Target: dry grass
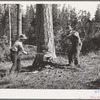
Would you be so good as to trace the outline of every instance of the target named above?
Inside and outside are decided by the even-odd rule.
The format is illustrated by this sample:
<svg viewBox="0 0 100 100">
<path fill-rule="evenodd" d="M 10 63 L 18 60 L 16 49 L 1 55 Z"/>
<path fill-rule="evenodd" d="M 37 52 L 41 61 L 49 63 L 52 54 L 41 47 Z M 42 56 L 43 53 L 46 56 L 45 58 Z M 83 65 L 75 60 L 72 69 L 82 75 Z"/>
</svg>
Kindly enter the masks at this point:
<svg viewBox="0 0 100 100">
<path fill-rule="evenodd" d="M 49 68 L 45 68 L 41 71 L 37 72 L 29 72 L 25 71 L 18 74 L 9 75 L 5 75 L 6 71 L 11 68 L 11 62 L 7 62 L 3 63 L 0 64 L 0 74 L 1 78 L 0 83 L 0 88 L 16 88 L 33 89 L 99 89 L 100 87 L 100 59 L 99 52 L 95 52 L 97 53 L 90 53 L 86 56 L 81 56 L 81 66 L 80 68 L 69 66 L 61 66 Z M 26 67 L 31 65 L 33 61 L 31 60 L 24 60 L 23 59 L 22 64 L 25 69 Z M 67 58 L 62 57 L 58 57 L 58 59 L 62 62 L 60 63 L 66 64 L 68 63 Z"/>
</svg>

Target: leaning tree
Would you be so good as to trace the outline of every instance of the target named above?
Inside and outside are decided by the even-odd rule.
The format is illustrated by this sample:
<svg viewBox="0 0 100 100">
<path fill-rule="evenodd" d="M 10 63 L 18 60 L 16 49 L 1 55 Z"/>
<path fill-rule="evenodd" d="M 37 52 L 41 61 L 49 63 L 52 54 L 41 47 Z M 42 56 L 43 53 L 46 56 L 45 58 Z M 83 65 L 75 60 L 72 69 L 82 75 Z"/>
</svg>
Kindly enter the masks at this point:
<svg viewBox="0 0 100 100">
<path fill-rule="evenodd" d="M 37 54 L 35 60 L 33 62 L 32 68 L 43 68 L 46 64 L 50 64 L 49 65 L 54 63 L 57 62 L 57 58 L 55 52 L 54 36 L 53 31 L 53 26 L 52 11 L 52 5 L 50 4 L 37 4 L 36 7 L 37 12 L 36 10 L 37 22 L 37 30 L 36 34 L 37 42 Z"/>
</svg>

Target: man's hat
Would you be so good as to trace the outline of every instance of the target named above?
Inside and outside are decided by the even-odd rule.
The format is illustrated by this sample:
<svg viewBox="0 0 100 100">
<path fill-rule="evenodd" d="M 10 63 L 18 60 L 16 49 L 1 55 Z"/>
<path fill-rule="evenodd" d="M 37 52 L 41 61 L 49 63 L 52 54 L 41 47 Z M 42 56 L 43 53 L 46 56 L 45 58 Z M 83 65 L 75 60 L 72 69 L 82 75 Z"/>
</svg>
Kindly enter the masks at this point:
<svg viewBox="0 0 100 100">
<path fill-rule="evenodd" d="M 76 31 L 71 31 L 69 35 L 66 37 L 74 36 L 78 38 L 79 38 L 79 33 Z"/>
<path fill-rule="evenodd" d="M 26 34 L 21 34 L 19 37 L 19 39 L 26 39 L 28 38 L 24 35 Z"/>
<path fill-rule="evenodd" d="M 70 34 L 74 35 L 74 36 L 79 38 L 79 33 L 76 31 L 74 31 Z"/>
</svg>

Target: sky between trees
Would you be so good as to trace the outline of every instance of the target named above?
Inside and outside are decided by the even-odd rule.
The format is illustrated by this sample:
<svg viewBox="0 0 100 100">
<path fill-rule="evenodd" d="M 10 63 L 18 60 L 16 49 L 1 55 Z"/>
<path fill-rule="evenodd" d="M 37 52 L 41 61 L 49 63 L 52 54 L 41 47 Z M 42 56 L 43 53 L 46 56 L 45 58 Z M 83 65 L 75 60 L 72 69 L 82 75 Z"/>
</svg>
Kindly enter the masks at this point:
<svg viewBox="0 0 100 100">
<path fill-rule="evenodd" d="M 60 4 L 59 8 L 61 9 L 63 7 L 64 3 L 67 8 L 69 4 L 70 6 L 75 7 L 77 12 L 80 10 L 85 10 L 90 12 L 91 13 L 91 17 L 92 19 L 95 15 L 95 12 L 97 8 L 97 5 L 100 4 L 100 2 L 88 2 L 90 1 L 84 2 L 80 2 L 78 1 L 74 2 L 70 1 L 72 2 L 64 2 L 66 3 L 62 2 L 57 2 L 57 4 Z M 24 14 L 26 12 L 26 8 L 27 4 L 25 3 L 24 5 L 22 2 L 22 5 L 23 7 L 22 8 Z M 33 3 L 29 3 L 28 5 L 33 4 L 34 6 L 34 1 Z M 48 2 L 54 4 L 56 3 Z M 43 2 L 42 1 L 42 3 L 43 3 Z M 35 4 L 36 4 L 36 3 L 35 2 Z"/>
</svg>

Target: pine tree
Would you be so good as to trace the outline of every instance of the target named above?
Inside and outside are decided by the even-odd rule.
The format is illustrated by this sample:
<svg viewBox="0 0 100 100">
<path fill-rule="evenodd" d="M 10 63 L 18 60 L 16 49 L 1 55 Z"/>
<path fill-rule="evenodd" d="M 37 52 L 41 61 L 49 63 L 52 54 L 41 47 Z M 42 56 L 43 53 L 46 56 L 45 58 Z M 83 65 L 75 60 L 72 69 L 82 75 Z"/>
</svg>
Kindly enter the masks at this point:
<svg viewBox="0 0 100 100">
<path fill-rule="evenodd" d="M 37 53 L 39 54 L 37 54 L 32 66 L 34 67 L 32 68 L 36 68 L 43 67 L 45 66 L 45 63 L 53 63 L 57 61 L 57 58 L 55 52 L 54 38 L 53 31 L 53 27 L 52 12 L 52 5 L 48 4 L 37 4 L 36 8 L 37 10 L 37 35 L 36 33 L 37 37 Z"/>
<path fill-rule="evenodd" d="M 9 47 L 11 47 L 11 15 L 10 4 L 9 7 Z"/>
<path fill-rule="evenodd" d="M 100 5 L 98 3 L 97 9 L 95 15 L 95 20 L 96 22 L 100 22 Z"/>
<path fill-rule="evenodd" d="M 17 32 L 18 36 L 17 37 L 22 34 L 22 16 L 21 5 L 19 4 L 17 4 Z"/>
</svg>

